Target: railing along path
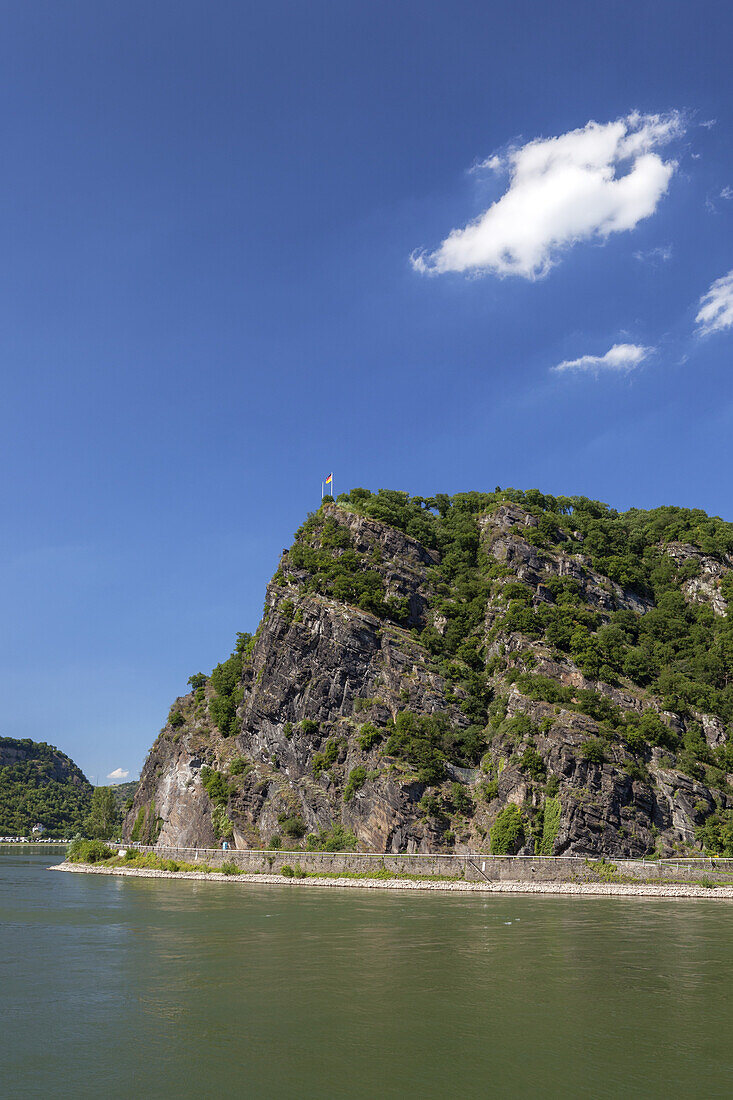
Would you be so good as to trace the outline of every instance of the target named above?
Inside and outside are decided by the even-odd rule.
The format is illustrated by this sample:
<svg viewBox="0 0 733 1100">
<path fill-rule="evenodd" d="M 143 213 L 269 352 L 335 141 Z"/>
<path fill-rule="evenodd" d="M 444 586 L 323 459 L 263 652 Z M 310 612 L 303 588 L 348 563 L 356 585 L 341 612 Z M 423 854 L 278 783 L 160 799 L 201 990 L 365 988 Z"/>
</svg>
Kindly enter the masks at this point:
<svg viewBox="0 0 733 1100">
<path fill-rule="evenodd" d="M 598 863 L 613 863 L 619 868 L 658 869 L 666 872 L 691 868 L 733 872 L 733 858 L 712 856 L 664 857 L 652 860 L 631 858 L 572 855 L 507 855 L 482 852 L 448 853 L 362 852 L 350 851 L 330 852 L 289 849 L 211 848 L 145 845 L 135 842 L 129 842 L 122 845 L 165 857 L 169 855 L 187 862 L 193 862 L 212 857 L 284 860 L 303 859 L 321 861 L 325 864 L 339 860 L 375 861 L 383 864 L 385 860 L 399 862 L 411 862 L 426 865 L 448 862 L 457 867 L 471 867 L 484 878 L 485 867 L 481 864 L 500 862 L 551 867 L 563 862 L 573 862 L 585 866 Z"/>
</svg>

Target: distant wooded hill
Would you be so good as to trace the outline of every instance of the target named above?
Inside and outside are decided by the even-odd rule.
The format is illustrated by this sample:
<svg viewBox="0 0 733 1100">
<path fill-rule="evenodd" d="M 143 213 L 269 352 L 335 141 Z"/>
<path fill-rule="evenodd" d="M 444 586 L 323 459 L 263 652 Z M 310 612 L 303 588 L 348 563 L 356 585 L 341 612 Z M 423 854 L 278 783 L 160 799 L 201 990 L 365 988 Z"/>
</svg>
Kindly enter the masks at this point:
<svg viewBox="0 0 733 1100">
<path fill-rule="evenodd" d="M 27 739 L 0 738 L 0 836 L 28 836 L 36 824 L 43 825 L 47 836 L 70 836 L 81 830 L 91 805 L 92 787 L 88 779 L 71 759 L 55 747 Z"/>
</svg>

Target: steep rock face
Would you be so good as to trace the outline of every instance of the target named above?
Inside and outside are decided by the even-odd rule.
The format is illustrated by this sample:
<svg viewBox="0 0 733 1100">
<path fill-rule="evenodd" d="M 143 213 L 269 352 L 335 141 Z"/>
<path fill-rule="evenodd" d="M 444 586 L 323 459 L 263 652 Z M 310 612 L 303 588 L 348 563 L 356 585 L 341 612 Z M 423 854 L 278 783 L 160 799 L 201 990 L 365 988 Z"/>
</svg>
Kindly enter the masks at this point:
<svg viewBox="0 0 733 1100">
<path fill-rule="evenodd" d="M 446 534 L 439 528 L 435 546 L 372 516 L 359 515 L 348 500 L 341 507 L 328 503 L 302 528 L 267 589 L 263 618 L 254 639 L 244 638 L 228 663 L 237 683 L 226 687 L 233 717 L 227 729 L 216 726 L 224 680 L 215 674 L 175 703 L 145 765 L 134 804 L 125 821 L 125 836 L 170 845 L 210 847 L 225 838 L 239 847 L 351 844 L 374 851 L 496 850 L 617 856 L 699 850 L 698 829 L 712 815 L 733 811 L 733 793 L 724 767 L 729 731 L 721 717 L 690 707 L 680 714 L 641 685 L 650 677 L 632 641 L 624 641 L 625 667 L 640 663 L 639 683 L 588 655 L 578 641 L 578 622 L 610 652 L 608 640 L 655 609 L 654 594 L 627 587 L 601 572 L 584 546 L 597 536 L 549 525 L 547 517 L 511 501 L 490 502 Z M 700 577 L 712 576 L 718 600 L 729 563 L 703 555 Z M 556 611 L 572 604 L 575 633 L 565 638 Z M 503 825 L 515 806 L 519 828 L 502 850 Z M 664 551 L 679 567 L 692 556 L 673 547 Z M 426 541 L 430 540 L 435 509 L 424 509 Z M 680 591 L 691 600 L 690 578 L 680 572 Z"/>
<path fill-rule="evenodd" d="M 284 581 L 268 585 L 263 620 L 242 678 L 243 698 L 237 713 L 241 729 L 235 738 L 221 738 L 190 695 L 174 704 L 187 718 L 185 727 L 175 732 L 168 726 L 162 731 L 142 771 L 140 788 L 126 824 L 128 838 L 143 806 L 154 806 L 160 830 L 139 831 L 139 836 L 166 844 L 206 846 L 217 841 L 211 819 L 211 805 L 200 778 L 201 765 L 221 769 L 241 754 L 247 761 L 247 774 L 233 779 L 228 814 L 236 844 L 261 843 L 279 832 L 278 816 L 301 817 L 309 832 L 329 829 L 338 818 L 365 848 L 380 850 L 431 850 L 436 829 L 417 818 L 421 784 L 399 783 L 385 774 L 373 775 L 348 803 L 341 802 L 345 781 L 355 767 L 379 772 L 379 750 L 362 750 L 355 734 L 370 719 L 382 725 L 407 707 L 427 713 L 446 709 L 444 680 L 426 662 L 426 653 L 407 629 L 325 596 L 300 591 L 304 573 L 290 566 L 285 553 L 278 571 Z M 428 602 L 427 570 L 439 557 L 393 528 L 340 511 L 337 518 L 353 533 L 356 552 L 381 555 L 370 563 L 383 579 L 387 596 L 407 601 L 406 625 L 423 623 Z M 336 758 L 329 769 L 313 775 L 313 756 L 330 745 L 336 745 Z M 454 707 L 456 722 L 468 723 Z"/>
</svg>

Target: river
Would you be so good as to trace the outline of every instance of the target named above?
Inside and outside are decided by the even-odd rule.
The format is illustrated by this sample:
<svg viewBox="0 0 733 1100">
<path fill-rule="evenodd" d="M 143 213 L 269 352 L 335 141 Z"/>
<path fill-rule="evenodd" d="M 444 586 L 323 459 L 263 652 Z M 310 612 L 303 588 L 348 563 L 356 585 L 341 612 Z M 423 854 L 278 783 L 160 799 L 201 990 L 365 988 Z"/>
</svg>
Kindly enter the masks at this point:
<svg viewBox="0 0 733 1100">
<path fill-rule="evenodd" d="M 319 890 L 52 873 L 45 869 L 62 858 L 61 852 L 0 848 L 0 977 L 3 1097 L 179 1097 L 348 1098 L 417 1097 L 729 1097 L 733 1092 L 733 904 L 704 900 L 405 894 L 360 890 Z"/>
</svg>

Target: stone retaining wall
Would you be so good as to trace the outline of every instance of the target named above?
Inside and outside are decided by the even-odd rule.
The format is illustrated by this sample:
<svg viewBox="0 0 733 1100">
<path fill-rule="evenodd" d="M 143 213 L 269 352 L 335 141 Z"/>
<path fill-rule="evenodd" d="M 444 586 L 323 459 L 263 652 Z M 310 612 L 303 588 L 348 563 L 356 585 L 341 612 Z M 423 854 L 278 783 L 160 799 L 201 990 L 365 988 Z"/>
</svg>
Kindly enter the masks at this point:
<svg viewBox="0 0 733 1100">
<path fill-rule="evenodd" d="M 733 886 L 723 886 L 707 889 L 695 884 L 620 883 L 502 882 L 478 882 L 413 879 L 349 879 L 305 877 L 301 878 L 288 878 L 273 874 L 245 875 L 226 875 L 217 873 L 173 872 L 123 866 L 110 867 L 98 864 L 62 864 L 50 866 L 49 870 L 77 873 L 175 880 L 225 883 L 230 886 L 273 885 L 291 888 L 345 888 L 386 890 L 473 893 L 484 895 L 506 893 L 545 895 L 689 898 L 733 900 Z"/>
<path fill-rule="evenodd" d="M 617 877 L 664 882 L 709 880 L 733 884 L 733 860 L 711 859 L 649 862 L 618 859 L 606 863 L 581 857 L 503 857 L 480 854 L 470 855 L 444 855 L 337 853 L 286 851 L 195 849 L 134 845 L 142 851 L 155 853 L 159 857 L 194 863 L 203 862 L 213 867 L 231 859 L 244 873 L 277 873 L 283 864 L 296 865 L 309 873 L 336 874 L 345 872 L 373 874 L 383 868 L 397 875 L 418 875 L 441 876 L 477 882 L 587 882 L 612 881 Z"/>
</svg>

